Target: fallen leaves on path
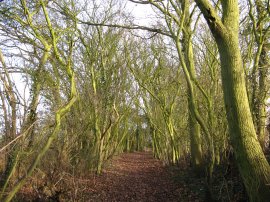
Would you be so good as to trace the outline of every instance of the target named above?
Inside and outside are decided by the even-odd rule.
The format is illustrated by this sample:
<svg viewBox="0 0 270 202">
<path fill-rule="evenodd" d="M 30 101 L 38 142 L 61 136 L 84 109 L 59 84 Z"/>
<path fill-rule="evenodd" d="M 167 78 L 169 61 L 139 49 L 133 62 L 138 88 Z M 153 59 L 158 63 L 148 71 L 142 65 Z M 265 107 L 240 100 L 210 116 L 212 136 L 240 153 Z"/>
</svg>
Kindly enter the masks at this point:
<svg viewBox="0 0 270 202">
<path fill-rule="evenodd" d="M 150 152 L 137 152 L 133 153 L 126 153 L 116 157 L 104 171 L 102 175 L 97 177 L 88 183 L 87 184 L 88 194 L 85 195 L 85 201 L 105 201 L 116 202 L 143 201 L 147 202 L 156 201 L 154 202 L 163 201 L 194 201 L 192 202 L 200 201 L 185 184 L 180 184 L 174 179 L 176 172 L 180 171 L 176 169 L 170 169 L 164 166 L 161 161 L 153 158 Z"/>
<path fill-rule="evenodd" d="M 17 201 L 53 202 L 57 201 L 90 202 L 158 202 L 190 202 L 199 202 L 203 200 L 204 191 L 199 189 L 204 186 L 202 180 L 192 176 L 192 172 L 178 167 L 166 166 L 160 161 L 154 158 L 151 152 L 136 152 L 132 153 L 125 153 L 115 157 L 107 163 L 101 175 L 97 176 L 91 173 L 87 176 L 72 175 L 64 172 L 62 175 L 53 177 L 49 181 L 45 181 L 36 176 L 19 192 L 16 198 Z"/>
<path fill-rule="evenodd" d="M 57 167 L 56 171 L 48 178 L 48 174 L 40 176 L 43 172 L 37 172 L 20 191 L 16 196 L 15 201 L 34 202 L 53 202 L 57 201 L 88 202 L 155 202 L 187 202 L 191 201 L 193 202 L 208 201 L 205 186 L 205 177 L 196 175 L 192 169 L 184 162 L 179 162 L 179 166 L 166 166 L 160 161 L 154 158 L 151 152 L 135 152 L 133 153 L 125 153 L 115 157 L 107 163 L 103 171 L 102 175 L 98 176 L 90 172 L 82 173 L 71 170 L 74 172 L 66 172 L 61 167 Z M 212 193 L 215 201 L 248 201 L 238 172 L 235 166 L 228 167 L 225 163 L 215 168 Z"/>
</svg>

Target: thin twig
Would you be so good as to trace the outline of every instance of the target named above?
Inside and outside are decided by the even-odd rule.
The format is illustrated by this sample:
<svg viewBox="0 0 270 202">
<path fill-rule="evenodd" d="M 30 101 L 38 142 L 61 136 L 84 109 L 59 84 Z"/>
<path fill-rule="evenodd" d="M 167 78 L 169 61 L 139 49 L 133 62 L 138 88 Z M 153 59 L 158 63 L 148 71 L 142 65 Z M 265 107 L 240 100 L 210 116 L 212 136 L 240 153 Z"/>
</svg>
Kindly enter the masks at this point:
<svg viewBox="0 0 270 202">
<path fill-rule="evenodd" d="M 9 146 L 22 137 L 26 134 L 27 134 L 28 131 L 32 128 L 35 123 L 35 122 L 29 126 L 24 132 L 20 134 L 15 138 L 3 147 L 0 149 L 0 153 L 9 147 Z"/>
</svg>

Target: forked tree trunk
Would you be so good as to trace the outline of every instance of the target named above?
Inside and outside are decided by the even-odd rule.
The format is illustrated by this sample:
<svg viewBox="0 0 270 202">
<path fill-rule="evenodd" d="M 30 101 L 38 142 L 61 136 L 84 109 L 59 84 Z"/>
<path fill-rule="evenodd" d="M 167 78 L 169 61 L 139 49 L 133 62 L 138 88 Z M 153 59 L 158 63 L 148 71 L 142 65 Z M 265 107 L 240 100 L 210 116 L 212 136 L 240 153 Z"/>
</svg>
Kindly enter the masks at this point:
<svg viewBox="0 0 270 202">
<path fill-rule="evenodd" d="M 239 46 L 238 31 L 239 26 L 238 22 L 239 18 L 238 1 L 234 0 L 222 0 L 223 16 L 222 20 L 221 20 L 208 0 L 196 0 L 196 2 L 208 23 L 219 49 L 221 64 L 221 70 L 225 104 L 230 133 L 231 142 L 234 150 L 237 164 L 248 194 L 251 201 L 269 201 L 270 195 L 270 168 L 257 138 L 248 101 L 247 93 L 246 89 L 244 72 L 241 54 Z"/>
</svg>

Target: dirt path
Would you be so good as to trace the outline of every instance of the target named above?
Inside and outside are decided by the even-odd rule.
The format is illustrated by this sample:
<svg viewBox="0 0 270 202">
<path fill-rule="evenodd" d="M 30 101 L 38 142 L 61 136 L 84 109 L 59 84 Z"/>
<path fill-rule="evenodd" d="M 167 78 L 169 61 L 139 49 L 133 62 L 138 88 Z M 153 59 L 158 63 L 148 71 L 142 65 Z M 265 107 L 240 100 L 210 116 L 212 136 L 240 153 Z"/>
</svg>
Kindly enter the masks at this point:
<svg viewBox="0 0 270 202">
<path fill-rule="evenodd" d="M 194 202 L 207 201 L 204 182 L 206 178 L 196 176 L 191 168 L 184 162 L 180 163 L 181 167 L 165 167 L 162 162 L 153 158 L 150 152 L 135 152 L 122 154 L 116 157 L 107 164 L 101 176 L 97 176 L 90 172 L 86 175 L 72 174 L 65 172 L 58 172 L 52 173 L 50 178 L 44 178 L 44 176 L 35 176 L 29 179 L 28 183 L 17 195 L 15 201 L 30 202 L 58 202 L 56 201 L 87 202 L 89 201 L 96 202 L 174 202 L 178 201 L 183 202 Z M 239 174 L 236 169 L 232 167 L 230 173 L 227 166 L 223 165 L 216 168 L 216 172 L 214 177 L 212 191 L 216 201 L 247 201 L 243 186 Z M 72 171 L 75 173 L 78 171 Z"/>
<path fill-rule="evenodd" d="M 150 152 L 137 152 L 131 153 L 123 154 L 115 158 L 101 176 L 94 179 L 92 184 L 88 185 L 88 197 L 81 201 L 115 201 L 119 202 L 142 201 L 148 202 L 167 201 L 194 201 L 192 202 L 200 201 L 184 183 L 183 184 L 179 181 L 175 180 L 177 170 L 163 166 L 161 162 L 153 158 Z"/>
</svg>

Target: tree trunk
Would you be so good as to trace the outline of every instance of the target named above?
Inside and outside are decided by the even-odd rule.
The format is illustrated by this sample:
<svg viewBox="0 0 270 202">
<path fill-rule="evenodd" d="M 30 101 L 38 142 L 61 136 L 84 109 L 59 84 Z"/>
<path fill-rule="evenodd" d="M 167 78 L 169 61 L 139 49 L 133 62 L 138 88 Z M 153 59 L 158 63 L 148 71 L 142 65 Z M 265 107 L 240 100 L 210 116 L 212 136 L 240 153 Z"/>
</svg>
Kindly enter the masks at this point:
<svg viewBox="0 0 270 202">
<path fill-rule="evenodd" d="M 222 1 L 223 17 L 221 20 L 209 2 L 204 0 L 196 0 L 197 5 L 198 5 L 205 17 L 217 43 L 220 55 L 222 80 L 227 118 L 229 126 L 231 142 L 234 150 L 237 164 L 248 194 L 251 201 L 269 201 L 270 195 L 270 168 L 258 140 L 253 122 L 248 100 L 245 82 L 245 78 L 241 54 L 239 47 L 238 34 L 238 30 L 239 26 L 238 22 L 239 18 L 238 2 L 233 0 L 227 1 Z"/>
<path fill-rule="evenodd" d="M 259 83 L 257 102 L 257 124 L 256 122 L 257 128 L 257 132 L 258 138 L 263 149 L 265 148 L 265 141 L 266 135 L 265 131 L 266 119 L 266 100 L 268 88 L 267 83 L 267 75 L 269 62 L 268 49 L 266 45 L 267 41 L 267 33 L 268 35 L 270 31 L 266 32 L 262 30 L 266 27 L 266 23 L 264 21 L 266 17 L 265 12 L 266 12 L 262 0 L 256 0 L 255 3 L 257 12 L 257 16 L 258 20 L 257 26 L 259 33 L 259 38 L 256 39 L 258 46 L 262 45 L 258 63 Z"/>
<path fill-rule="evenodd" d="M 260 56 L 259 65 L 260 66 L 259 73 L 259 84 L 258 101 L 257 124 L 257 133 L 259 141 L 263 149 L 265 148 L 266 130 L 266 106 L 267 86 L 267 70 L 268 60 L 267 49 L 265 45 L 265 43 L 262 48 L 262 51 Z"/>
<path fill-rule="evenodd" d="M 190 140 L 191 157 L 191 161 L 192 165 L 196 172 L 198 171 L 199 173 L 202 169 L 202 156 L 201 139 L 200 128 L 199 124 L 196 119 L 194 114 L 191 113 L 194 109 L 193 110 L 189 100 L 189 111 L 190 109 L 189 118 L 189 122 Z"/>
<path fill-rule="evenodd" d="M 194 105 L 194 102 L 196 103 L 196 93 L 194 89 L 193 96 L 192 96 L 192 92 L 191 89 L 188 89 L 188 95 L 189 117 L 189 125 L 191 153 L 191 159 L 192 165 L 196 172 L 200 173 L 203 169 L 202 160 L 201 135 L 200 130 L 200 126 L 197 120 L 196 119 L 195 111 L 197 106 Z M 196 75 L 195 72 L 195 68 L 193 50 L 191 38 L 192 38 L 191 23 L 189 16 L 190 16 L 190 5 L 189 0 L 183 0 L 182 2 L 181 0 L 182 6 L 182 12 L 183 10 L 185 16 L 184 25 L 185 30 L 183 33 L 183 47 L 187 66 L 191 79 L 195 79 Z M 192 101 L 192 97 L 195 99 L 193 103 Z"/>
<path fill-rule="evenodd" d="M 270 183 L 270 168 L 268 163 L 266 160 L 257 138 L 250 111 L 246 90 L 244 73 L 240 51 L 238 47 L 238 41 L 237 41 L 231 37 L 223 37 L 226 39 L 217 39 L 221 59 L 222 75 L 223 86 L 225 101 L 228 123 L 229 123 L 230 135 L 231 140 L 240 172 L 251 200 L 258 201 L 264 201 L 263 199 L 270 198 L 270 188 L 266 185 Z"/>
</svg>

